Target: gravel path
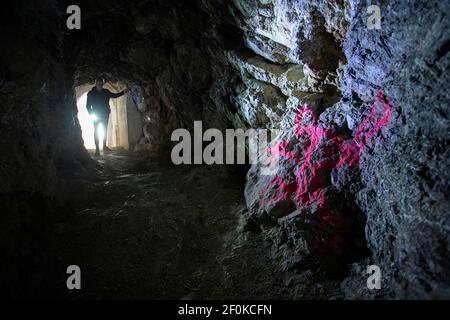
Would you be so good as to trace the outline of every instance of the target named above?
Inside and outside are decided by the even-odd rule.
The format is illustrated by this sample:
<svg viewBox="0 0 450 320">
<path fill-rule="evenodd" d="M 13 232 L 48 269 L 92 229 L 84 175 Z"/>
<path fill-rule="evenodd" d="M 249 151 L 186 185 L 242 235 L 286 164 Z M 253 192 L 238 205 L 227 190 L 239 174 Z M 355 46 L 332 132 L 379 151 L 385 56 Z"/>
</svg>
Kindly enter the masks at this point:
<svg viewBox="0 0 450 320">
<path fill-rule="evenodd" d="M 245 208 L 243 200 L 243 180 L 239 175 L 209 166 L 167 166 L 138 153 L 112 152 L 97 158 L 100 165 L 97 178 L 92 181 L 79 180 L 72 191 L 77 197 L 76 202 L 64 208 L 65 218 L 54 225 L 55 231 L 62 240 L 55 243 L 57 266 L 54 273 L 53 290 L 58 297 L 85 299 L 125 298 L 152 299 L 221 299 L 233 298 L 278 299 L 288 297 L 287 289 L 282 287 L 282 275 L 275 270 L 273 262 L 269 257 L 269 245 L 260 234 L 245 232 L 242 213 Z M 66 278 L 65 268 L 72 264 L 80 265 L 82 275 L 82 289 L 69 291 L 65 287 Z"/>
</svg>

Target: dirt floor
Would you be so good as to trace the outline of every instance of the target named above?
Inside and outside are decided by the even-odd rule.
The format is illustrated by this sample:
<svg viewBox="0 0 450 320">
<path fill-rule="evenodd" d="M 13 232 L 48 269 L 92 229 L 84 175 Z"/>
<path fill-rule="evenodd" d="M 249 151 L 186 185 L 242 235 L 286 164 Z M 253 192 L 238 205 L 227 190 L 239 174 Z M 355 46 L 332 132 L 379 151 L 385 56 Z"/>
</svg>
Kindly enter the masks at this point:
<svg viewBox="0 0 450 320">
<path fill-rule="evenodd" d="M 210 166 L 171 166 L 161 163 L 145 154 L 114 151 L 95 158 L 99 164 L 97 176 L 89 181 L 79 181 L 78 189 L 72 190 L 77 202 L 62 209 L 66 213 L 64 219 L 55 223 L 58 272 L 64 271 L 64 275 L 53 284 L 55 294 L 62 298 L 88 299 L 124 298 L 155 299 L 280 299 L 289 297 L 288 289 L 282 285 L 282 274 L 276 271 L 275 265 L 269 256 L 269 244 L 257 233 L 244 231 L 242 213 L 245 208 L 243 200 L 243 174 L 232 173 Z M 65 269 L 72 263 L 81 267 L 82 290 L 67 290 Z"/>
</svg>

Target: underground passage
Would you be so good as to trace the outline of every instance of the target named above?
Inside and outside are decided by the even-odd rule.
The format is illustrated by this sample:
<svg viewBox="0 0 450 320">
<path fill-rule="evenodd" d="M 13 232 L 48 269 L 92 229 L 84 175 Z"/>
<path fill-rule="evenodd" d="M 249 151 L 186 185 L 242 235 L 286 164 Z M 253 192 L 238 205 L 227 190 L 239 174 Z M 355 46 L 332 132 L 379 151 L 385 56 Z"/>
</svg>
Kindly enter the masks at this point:
<svg viewBox="0 0 450 320">
<path fill-rule="evenodd" d="M 4 38 L 0 50 L 1 149 L 0 154 L 0 293 L 6 298 L 86 300 L 115 299 L 186 300 L 336 300 L 450 299 L 449 90 L 450 1 L 202 0 L 78 1 L 75 5 L 56 0 L 34 1 L 17 0 L 2 9 L 0 30 Z M 269 307 L 263 304 L 247 310 L 269 311 Z"/>
</svg>

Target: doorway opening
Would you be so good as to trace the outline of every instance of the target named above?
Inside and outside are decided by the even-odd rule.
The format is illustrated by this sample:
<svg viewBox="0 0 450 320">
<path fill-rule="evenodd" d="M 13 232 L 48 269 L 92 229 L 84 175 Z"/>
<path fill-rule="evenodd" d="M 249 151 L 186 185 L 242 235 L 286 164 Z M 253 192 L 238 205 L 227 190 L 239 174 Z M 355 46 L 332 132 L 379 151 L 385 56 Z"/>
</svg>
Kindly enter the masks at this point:
<svg viewBox="0 0 450 320">
<path fill-rule="evenodd" d="M 107 135 L 106 144 L 110 149 L 129 149 L 143 136 L 142 116 L 130 95 L 129 93 L 118 98 L 110 98 L 110 103 L 111 111 L 108 124 L 104 124 L 99 127 L 99 143 L 101 151 L 103 138 L 106 132 Z M 78 115 L 78 119 L 81 129 L 85 148 L 89 151 L 95 149 L 94 134 L 94 128 L 93 119 L 86 109 L 87 94 L 95 84 L 91 83 L 76 87 L 76 96 Z M 104 84 L 104 88 L 109 90 L 114 93 L 124 90 L 126 86 L 120 83 L 110 83 L 108 82 Z"/>
</svg>

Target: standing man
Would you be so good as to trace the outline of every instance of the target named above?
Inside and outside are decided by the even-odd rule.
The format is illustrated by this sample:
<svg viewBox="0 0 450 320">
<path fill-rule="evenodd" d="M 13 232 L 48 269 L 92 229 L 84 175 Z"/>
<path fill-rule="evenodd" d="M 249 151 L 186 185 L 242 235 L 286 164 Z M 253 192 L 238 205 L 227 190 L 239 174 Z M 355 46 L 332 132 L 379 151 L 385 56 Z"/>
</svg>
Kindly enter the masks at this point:
<svg viewBox="0 0 450 320">
<path fill-rule="evenodd" d="M 98 128 L 101 122 L 103 124 L 104 128 L 103 151 L 112 151 L 106 145 L 108 123 L 110 111 L 109 98 L 117 98 L 123 95 L 130 90 L 126 89 L 121 92 L 117 93 L 113 93 L 108 90 L 103 88 L 104 83 L 103 79 L 95 79 L 95 85 L 89 92 L 87 96 L 87 100 L 86 107 L 90 115 L 94 117 L 94 139 L 96 147 L 95 155 L 100 155 L 99 148 Z"/>
</svg>

